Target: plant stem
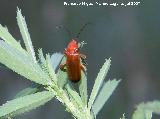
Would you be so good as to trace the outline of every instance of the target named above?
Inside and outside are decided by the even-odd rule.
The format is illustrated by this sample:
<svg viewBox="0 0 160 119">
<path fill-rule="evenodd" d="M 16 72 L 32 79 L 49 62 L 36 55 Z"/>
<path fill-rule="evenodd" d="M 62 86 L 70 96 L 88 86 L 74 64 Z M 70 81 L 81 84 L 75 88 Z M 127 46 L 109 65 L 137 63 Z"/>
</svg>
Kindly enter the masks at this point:
<svg viewBox="0 0 160 119">
<path fill-rule="evenodd" d="M 77 108 L 77 107 L 69 98 L 66 92 L 62 89 L 58 87 L 56 86 L 58 85 L 52 85 L 52 87 L 48 88 L 46 88 L 50 91 L 55 92 L 56 90 L 56 94 L 55 94 L 57 99 L 61 102 L 66 106 L 68 112 L 72 113 L 73 116 L 77 119 L 93 119 L 93 117 L 91 115 L 90 111 L 87 107 L 81 106 L 81 108 Z"/>
<path fill-rule="evenodd" d="M 68 109 L 69 109 L 72 114 L 78 119 L 92 119 L 92 118 L 89 111 L 88 112 L 88 108 L 83 107 L 85 108 L 81 109 L 76 108 L 76 106 L 69 100 L 68 96 L 64 93 L 63 94 L 63 99 L 64 103 L 67 108 Z"/>
</svg>

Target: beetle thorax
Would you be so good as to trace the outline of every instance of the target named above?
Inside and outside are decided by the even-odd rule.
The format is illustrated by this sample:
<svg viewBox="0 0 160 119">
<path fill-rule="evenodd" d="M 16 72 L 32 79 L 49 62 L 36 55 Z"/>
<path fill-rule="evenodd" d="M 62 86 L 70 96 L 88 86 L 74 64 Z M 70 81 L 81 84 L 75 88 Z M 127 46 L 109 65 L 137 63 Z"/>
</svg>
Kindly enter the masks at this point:
<svg viewBox="0 0 160 119">
<path fill-rule="evenodd" d="M 78 52 L 78 45 L 77 41 L 73 39 L 68 45 L 66 49 L 65 50 L 65 54 L 73 54 Z"/>
</svg>

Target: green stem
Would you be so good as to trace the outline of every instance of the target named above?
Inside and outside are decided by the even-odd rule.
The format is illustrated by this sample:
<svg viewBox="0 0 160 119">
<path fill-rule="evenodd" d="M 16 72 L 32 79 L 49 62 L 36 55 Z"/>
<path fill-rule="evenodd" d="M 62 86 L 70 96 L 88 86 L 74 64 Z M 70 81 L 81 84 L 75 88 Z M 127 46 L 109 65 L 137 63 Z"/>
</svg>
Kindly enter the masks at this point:
<svg viewBox="0 0 160 119">
<path fill-rule="evenodd" d="M 83 108 L 77 108 L 76 104 L 75 106 L 73 102 L 71 102 L 66 92 L 62 89 L 58 87 L 56 86 L 58 85 L 53 85 L 53 86 L 49 88 L 50 87 L 46 88 L 50 91 L 56 92 L 56 94 L 55 94 L 57 99 L 64 104 L 69 112 L 72 113 L 73 116 L 77 119 L 93 119 L 90 113 L 90 111 L 87 107 L 81 106 Z"/>
<path fill-rule="evenodd" d="M 69 100 L 68 96 L 64 93 L 63 98 L 64 103 L 67 108 L 68 109 L 69 109 L 72 114 L 78 119 L 92 119 L 92 118 L 89 111 L 87 110 L 89 109 L 84 107 L 83 109 L 79 109 Z"/>
</svg>

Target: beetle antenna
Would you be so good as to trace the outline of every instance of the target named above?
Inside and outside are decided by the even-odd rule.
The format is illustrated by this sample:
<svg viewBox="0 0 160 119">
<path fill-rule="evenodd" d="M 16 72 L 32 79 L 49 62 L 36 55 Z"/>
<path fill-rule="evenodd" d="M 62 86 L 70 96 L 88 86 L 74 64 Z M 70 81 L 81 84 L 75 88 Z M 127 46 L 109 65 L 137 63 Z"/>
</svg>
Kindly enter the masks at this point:
<svg viewBox="0 0 160 119">
<path fill-rule="evenodd" d="M 63 25 L 56 26 L 57 29 L 62 29 L 63 28 L 67 33 L 69 37 L 70 40 L 71 38 L 71 32 L 68 28 Z"/>
<path fill-rule="evenodd" d="M 87 26 L 92 23 L 88 22 L 84 24 L 76 36 L 76 38 L 80 38 L 79 37 L 81 33 L 86 27 Z"/>
</svg>

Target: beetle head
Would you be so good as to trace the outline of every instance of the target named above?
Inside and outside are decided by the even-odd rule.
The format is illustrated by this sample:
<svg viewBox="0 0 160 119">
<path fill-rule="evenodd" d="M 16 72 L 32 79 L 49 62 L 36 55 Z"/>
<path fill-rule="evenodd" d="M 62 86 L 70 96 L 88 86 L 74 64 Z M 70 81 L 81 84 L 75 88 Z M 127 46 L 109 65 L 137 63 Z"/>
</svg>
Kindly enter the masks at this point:
<svg viewBox="0 0 160 119">
<path fill-rule="evenodd" d="M 78 51 L 78 42 L 75 40 L 73 38 L 71 42 L 70 42 L 65 50 L 65 54 L 69 54 L 68 53 L 70 54 L 79 52 Z"/>
</svg>

